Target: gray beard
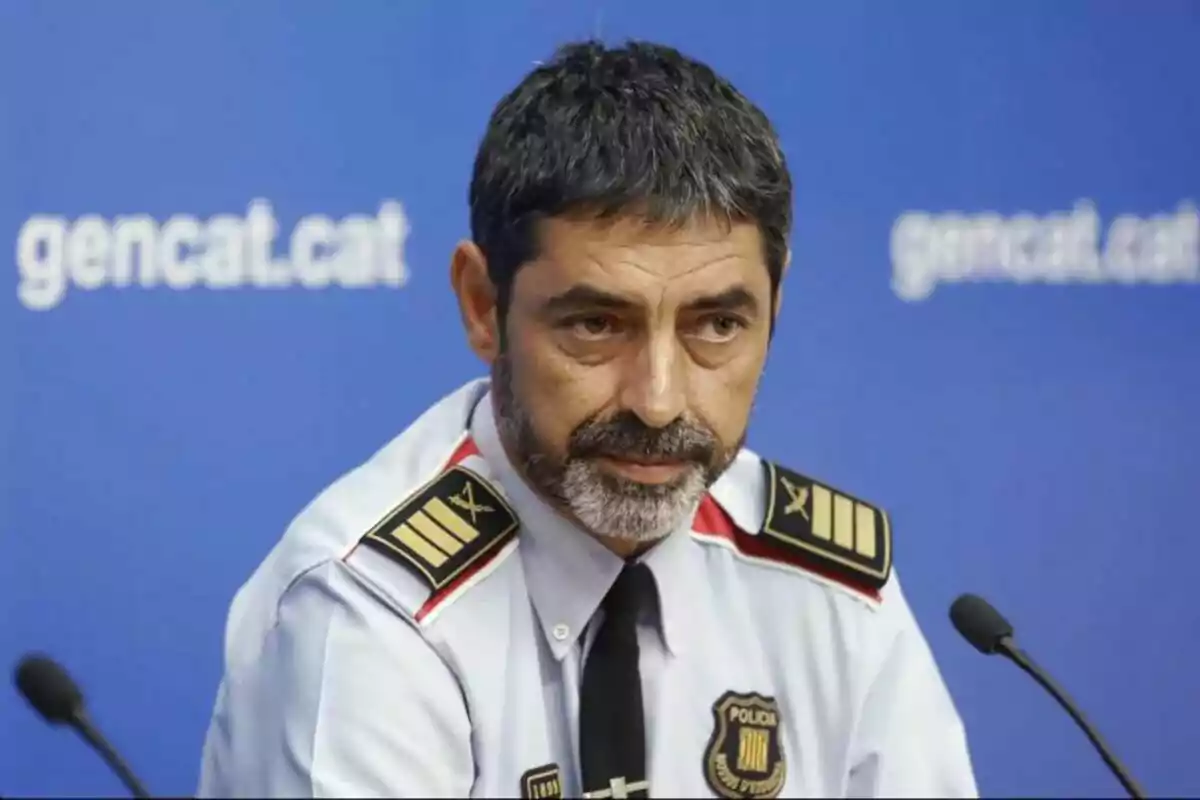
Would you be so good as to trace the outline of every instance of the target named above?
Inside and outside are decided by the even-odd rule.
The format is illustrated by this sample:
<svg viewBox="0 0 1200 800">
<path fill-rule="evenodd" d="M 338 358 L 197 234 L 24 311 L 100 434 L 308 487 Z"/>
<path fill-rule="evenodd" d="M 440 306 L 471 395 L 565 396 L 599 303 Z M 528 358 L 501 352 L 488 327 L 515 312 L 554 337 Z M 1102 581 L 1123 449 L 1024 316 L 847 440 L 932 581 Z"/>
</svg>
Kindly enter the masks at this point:
<svg viewBox="0 0 1200 800">
<path fill-rule="evenodd" d="M 506 356 L 502 355 L 494 363 L 492 384 L 497 428 L 514 458 L 516 467 L 536 490 L 567 511 L 586 529 L 599 536 L 632 543 L 649 543 L 660 539 L 690 523 L 705 493 L 728 464 L 710 472 L 699 464 L 691 464 L 681 477 L 668 484 L 643 484 L 604 473 L 592 459 L 568 457 L 564 464 L 550 457 L 534 431 L 530 416 L 512 392 L 510 367 Z"/>
<path fill-rule="evenodd" d="M 581 460 L 570 460 L 567 465 L 561 481 L 561 490 L 568 508 L 583 526 L 599 535 L 636 543 L 655 541 L 690 523 L 708 486 L 701 468 L 692 466 L 674 483 L 663 485 L 647 485 L 621 479 L 604 473 L 592 463 Z"/>
</svg>

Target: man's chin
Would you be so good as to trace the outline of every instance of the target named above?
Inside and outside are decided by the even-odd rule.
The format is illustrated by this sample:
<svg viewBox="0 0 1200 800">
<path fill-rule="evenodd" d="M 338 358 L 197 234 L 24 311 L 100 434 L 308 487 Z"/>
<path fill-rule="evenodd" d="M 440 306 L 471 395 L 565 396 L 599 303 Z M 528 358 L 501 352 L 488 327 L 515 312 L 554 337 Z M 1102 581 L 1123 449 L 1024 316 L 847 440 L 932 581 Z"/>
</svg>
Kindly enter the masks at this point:
<svg viewBox="0 0 1200 800">
<path fill-rule="evenodd" d="M 632 545 L 650 544 L 660 540 L 689 521 L 689 517 L 677 512 L 666 514 L 662 513 L 663 509 L 634 508 L 629 506 L 622 508 L 620 501 L 607 504 L 602 510 L 592 506 L 577 507 L 573 510 L 577 519 L 585 529 L 602 538 Z"/>
</svg>

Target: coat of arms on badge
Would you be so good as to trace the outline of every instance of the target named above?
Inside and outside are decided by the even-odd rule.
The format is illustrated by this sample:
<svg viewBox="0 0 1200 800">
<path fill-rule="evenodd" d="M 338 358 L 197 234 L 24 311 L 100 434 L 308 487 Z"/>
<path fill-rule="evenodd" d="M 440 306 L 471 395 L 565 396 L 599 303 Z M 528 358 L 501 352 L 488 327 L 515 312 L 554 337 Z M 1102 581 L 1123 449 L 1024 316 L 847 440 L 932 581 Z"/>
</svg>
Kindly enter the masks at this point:
<svg viewBox="0 0 1200 800">
<path fill-rule="evenodd" d="M 723 694 L 713 705 L 714 729 L 704 756 L 704 767 L 707 783 L 722 798 L 775 798 L 781 793 L 786 777 L 786 764 L 780 738 L 780 714 L 777 702 L 773 698 L 753 693 L 742 694 L 730 691 Z"/>
</svg>

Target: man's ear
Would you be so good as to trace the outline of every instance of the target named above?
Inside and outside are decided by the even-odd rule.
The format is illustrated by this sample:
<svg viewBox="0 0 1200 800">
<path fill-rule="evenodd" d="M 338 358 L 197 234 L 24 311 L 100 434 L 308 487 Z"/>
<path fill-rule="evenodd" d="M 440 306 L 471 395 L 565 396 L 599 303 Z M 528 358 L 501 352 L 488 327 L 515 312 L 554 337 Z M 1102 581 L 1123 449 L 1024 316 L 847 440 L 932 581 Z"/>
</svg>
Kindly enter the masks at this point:
<svg viewBox="0 0 1200 800">
<path fill-rule="evenodd" d="M 474 242 L 462 241 L 456 247 L 451 258 L 450 271 L 450 281 L 458 301 L 461 318 L 470 347 L 481 360 L 490 365 L 500 353 L 499 319 L 496 290 L 488 274 L 486 257 Z"/>
</svg>

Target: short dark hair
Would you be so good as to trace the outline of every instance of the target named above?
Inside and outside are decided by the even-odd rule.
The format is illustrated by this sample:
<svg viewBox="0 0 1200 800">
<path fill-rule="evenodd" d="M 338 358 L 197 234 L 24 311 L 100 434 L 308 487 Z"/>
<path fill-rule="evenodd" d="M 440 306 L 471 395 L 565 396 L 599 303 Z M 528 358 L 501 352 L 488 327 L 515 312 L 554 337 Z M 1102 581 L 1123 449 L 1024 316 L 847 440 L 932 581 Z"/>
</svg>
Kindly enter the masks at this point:
<svg viewBox="0 0 1200 800">
<path fill-rule="evenodd" d="M 611 49 L 593 40 L 563 45 L 549 62 L 536 67 L 495 107 L 475 161 L 470 191 L 471 235 L 487 259 L 502 318 L 506 310 L 516 269 L 537 255 L 537 222 L 546 218 L 579 213 L 593 214 L 599 220 L 633 213 L 651 224 L 680 225 L 700 214 L 732 222 L 755 222 L 761 233 L 773 291 L 777 289 L 786 259 L 792 216 L 792 182 L 775 130 L 764 113 L 709 67 L 668 46 L 635 40 Z"/>
</svg>

